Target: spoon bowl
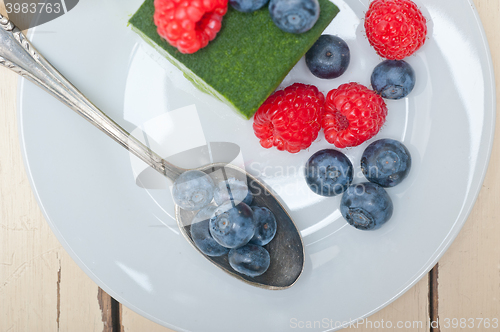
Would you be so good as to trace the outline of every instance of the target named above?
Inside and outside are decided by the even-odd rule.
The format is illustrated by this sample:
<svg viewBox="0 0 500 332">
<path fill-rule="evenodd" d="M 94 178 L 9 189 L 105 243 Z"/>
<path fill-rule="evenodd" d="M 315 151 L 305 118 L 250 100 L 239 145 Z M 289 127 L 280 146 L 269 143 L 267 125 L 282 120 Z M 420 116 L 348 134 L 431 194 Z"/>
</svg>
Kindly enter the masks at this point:
<svg viewBox="0 0 500 332">
<path fill-rule="evenodd" d="M 253 196 L 253 205 L 266 207 L 275 215 L 277 223 L 276 236 L 264 248 L 269 252 L 271 260 L 268 270 L 262 275 L 255 277 L 251 277 L 238 273 L 230 266 L 227 255 L 216 257 L 211 257 L 203 254 L 196 246 L 191 236 L 190 228 L 197 211 L 188 211 L 176 206 L 176 220 L 183 235 L 193 246 L 211 262 L 231 275 L 245 282 L 258 287 L 275 290 L 290 288 L 298 279 L 303 270 L 304 254 L 302 239 L 298 230 L 292 219 L 275 195 L 260 181 L 243 170 L 230 164 L 215 163 L 197 168 L 210 176 L 215 184 L 230 178 L 245 179 Z"/>
<path fill-rule="evenodd" d="M 148 165 L 172 181 L 176 180 L 186 170 L 170 163 L 146 146 L 108 117 L 93 104 L 52 66 L 32 45 L 29 41 L 15 25 L 5 17 L 0 14 L 0 65 L 12 70 L 46 90 Z M 270 267 L 265 273 L 257 277 L 249 277 L 238 273 L 230 267 L 227 257 L 205 257 L 228 274 L 252 285 L 268 289 L 284 289 L 293 285 L 302 273 L 304 261 L 304 252 L 302 240 L 299 232 L 292 220 L 275 195 L 263 184 L 251 175 L 240 169 L 229 164 L 219 164 L 208 164 L 198 169 L 210 175 L 215 183 L 232 178 L 245 179 L 254 196 L 255 205 L 268 207 L 275 215 L 277 223 L 276 237 L 265 247 L 269 252 L 271 259 Z M 180 229 L 185 237 L 194 246 L 190 233 L 190 225 L 196 212 L 186 211 L 176 206 L 176 218 Z"/>
</svg>

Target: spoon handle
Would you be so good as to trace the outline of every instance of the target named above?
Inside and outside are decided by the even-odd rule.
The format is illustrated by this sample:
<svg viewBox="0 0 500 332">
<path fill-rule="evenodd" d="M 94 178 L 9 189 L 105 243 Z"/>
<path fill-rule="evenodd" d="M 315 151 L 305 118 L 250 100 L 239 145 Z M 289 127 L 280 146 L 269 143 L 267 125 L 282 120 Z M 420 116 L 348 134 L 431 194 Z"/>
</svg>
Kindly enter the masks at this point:
<svg viewBox="0 0 500 332">
<path fill-rule="evenodd" d="M 183 171 L 183 170 L 167 162 L 157 154 L 139 141 L 102 112 L 93 104 L 52 66 L 31 44 L 21 31 L 10 21 L 0 14 L 0 65 L 10 69 L 43 88 L 102 131 L 154 169 L 172 180 L 176 179 Z"/>
</svg>

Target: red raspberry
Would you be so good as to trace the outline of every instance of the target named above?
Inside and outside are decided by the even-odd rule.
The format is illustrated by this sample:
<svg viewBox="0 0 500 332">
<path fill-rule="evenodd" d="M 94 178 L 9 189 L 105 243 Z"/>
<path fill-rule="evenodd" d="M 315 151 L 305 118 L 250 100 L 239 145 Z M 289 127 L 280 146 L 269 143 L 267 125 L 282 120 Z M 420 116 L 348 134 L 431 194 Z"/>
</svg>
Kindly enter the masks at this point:
<svg viewBox="0 0 500 332">
<path fill-rule="evenodd" d="M 155 7 L 154 20 L 159 35 L 165 39 L 182 53 L 191 54 L 206 46 L 208 42 L 214 39 L 221 27 L 221 22 L 223 17 L 227 11 L 228 0 L 154 0 Z"/>
<path fill-rule="evenodd" d="M 371 3 L 365 17 L 365 27 L 367 38 L 378 54 L 383 57 L 392 60 L 400 60 L 415 53 L 425 42 L 427 32 L 426 19 L 413 1 L 409 0 L 374 0 Z"/>
<path fill-rule="evenodd" d="M 336 89 L 331 90 L 327 95 L 325 103 L 325 109 L 322 118 L 321 123 L 324 130 L 326 140 L 338 148 L 352 147 L 357 146 L 376 135 L 384 123 L 387 113 L 387 107 L 382 97 L 361 84 L 355 83 L 348 83 L 340 86 Z"/>
<path fill-rule="evenodd" d="M 282 90 L 278 91 L 271 95 L 260 107 L 255 114 L 253 127 L 255 134 L 260 140 L 261 147 L 270 148 L 275 145 L 279 151 L 285 150 L 291 153 L 297 153 L 303 149 L 307 149 L 317 137 L 321 128 L 320 119 L 324 105 L 324 96 L 315 86 L 296 83 Z"/>
</svg>

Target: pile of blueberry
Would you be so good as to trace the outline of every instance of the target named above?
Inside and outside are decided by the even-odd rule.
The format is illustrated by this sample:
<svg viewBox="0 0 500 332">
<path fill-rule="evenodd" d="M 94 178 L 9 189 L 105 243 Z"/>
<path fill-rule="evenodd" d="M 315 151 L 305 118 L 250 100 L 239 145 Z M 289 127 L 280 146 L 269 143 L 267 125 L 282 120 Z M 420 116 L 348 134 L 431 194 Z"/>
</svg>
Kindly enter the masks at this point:
<svg viewBox="0 0 500 332">
<path fill-rule="evenodd" d="M 270 264 L 270 254 L 263 246 L 269 243 L 274 237 L 276 233 L 277 225 L 274 214 L 266 207 L 251 206 L 253 196 L 245 182 L 232 178 L 222 181 L 215 186 L 211 177 L 203 172 L 194 170 L 185 172 L 175 181 L 172 192 L 175 203 L 183 209 L 191 211 L 198 211 L 193 220 L 190 228 L 191 236 L 196 246 L 203 254 L 213 257 L 227 255 L 229 263 L 234 270 L 242 274 L 254 277 L 261 275 L 266 272 Z"/>
<path fill-rule="evenodd" d="M 370 144 L 365 150 L 361 159 L 361 169 L 368 182 L 353 184 L 353 166 L 348 157 L 339 151 L 331 149 L 322 150 L 312 155 L 306 164 L 305 173 L 306 181 L 310 189 L 317 194 L 330 197 L 343 194 L 340 205 L 341 213 L 350 225 L 362 230 L 376 230 L 389 220 L 393 213 L 393 203 L 385 188 L 394 187 L 406 178 L 411 168 L 411 157 L 407 148 L 400 142 L 390 139 L 381 139 Z M 306 54 L 305 58 L 307 66 L 314 75 L 323 79 L 330 79 L 339 77 L 347 70 L 350 60 L 350 53 L 348 45 L 341 38 L 326 34 L 321 36 Z M 371 84 L 373 89 L 384 98 L 397 100 L 406 97 L 414 88 L 416 79 L 414 70 L 408 63 L 402 60 L 386 60 L 376 66 L 371 76 Z"/>
<path fill-rule="evenodd" d="M 337 150 L 329 149 L 322 150 L 316 153 L 307 161 L 305 169 L 305 176 L 307 184 L 312 191 L 319 195 L 330 197 L 343 194 L 340 205 L 340 212 L 350 225 L 362 230 L 374 230 L 379 228 L 390 219 L 393 213 L 393 202 L 384 188 L 391 188 L 402 182 L 409 174 L 411 167 L 411 156 L 407 148 L 400 142 L 390 139 L 381 139 L 370 144 L 365 150 L 361 159 L 361 169 L 368 182 L 352 184 L 354 170 L 351 162 L 346 155 Z"/>
</svg>

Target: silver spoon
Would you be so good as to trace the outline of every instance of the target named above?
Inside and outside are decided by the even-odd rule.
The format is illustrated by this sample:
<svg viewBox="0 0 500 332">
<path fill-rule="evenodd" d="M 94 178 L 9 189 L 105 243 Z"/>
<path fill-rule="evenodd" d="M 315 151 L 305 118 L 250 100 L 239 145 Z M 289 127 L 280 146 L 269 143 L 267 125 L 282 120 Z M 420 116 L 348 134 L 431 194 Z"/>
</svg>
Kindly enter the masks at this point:
<svg viewBox="0 0 500 332">
<path fill-rule="evenodd" d="M 94 105 L 52 66 L 31 44 L 18 28 L 4 16 L 0 15 L 0 64 L 10 69 L 45 89 L 50 93 L 154 169 L 174 182 L 186 169 L 180 168 L 168 162 L 139 141 L 108 117 Z M 229 274 L 249 284 L 267 289 L 284 289 L 293 285 L 302 273 L 304 262 L 304 249 L 301 236 L 293 221 L 276 197 L 266 186 L 254 177 L 243 170 L 231 165 L 220 163 L 213 163 L 197 169 L 209 174 L 216 183 L 232 177 L 241 179 L 246 177 L 248 185 L 254 196 L 255 205 L 268 207 L 275 215 L 277 222 L 277 231 L 274 239 L 264 247 L 270 252 L 271 262 L 269 269 L 259 277 L 249 277 L 233 270 L 228 262 L 227 255 L 220 257 L 211 257 L 204 255 L 211 262 Z M 187 211 L 176 206 L 176 218 L 180 229 L 186 239 L 198 250 L 191 237 L 190 226 L 196 212 Z"/>
</svg>

